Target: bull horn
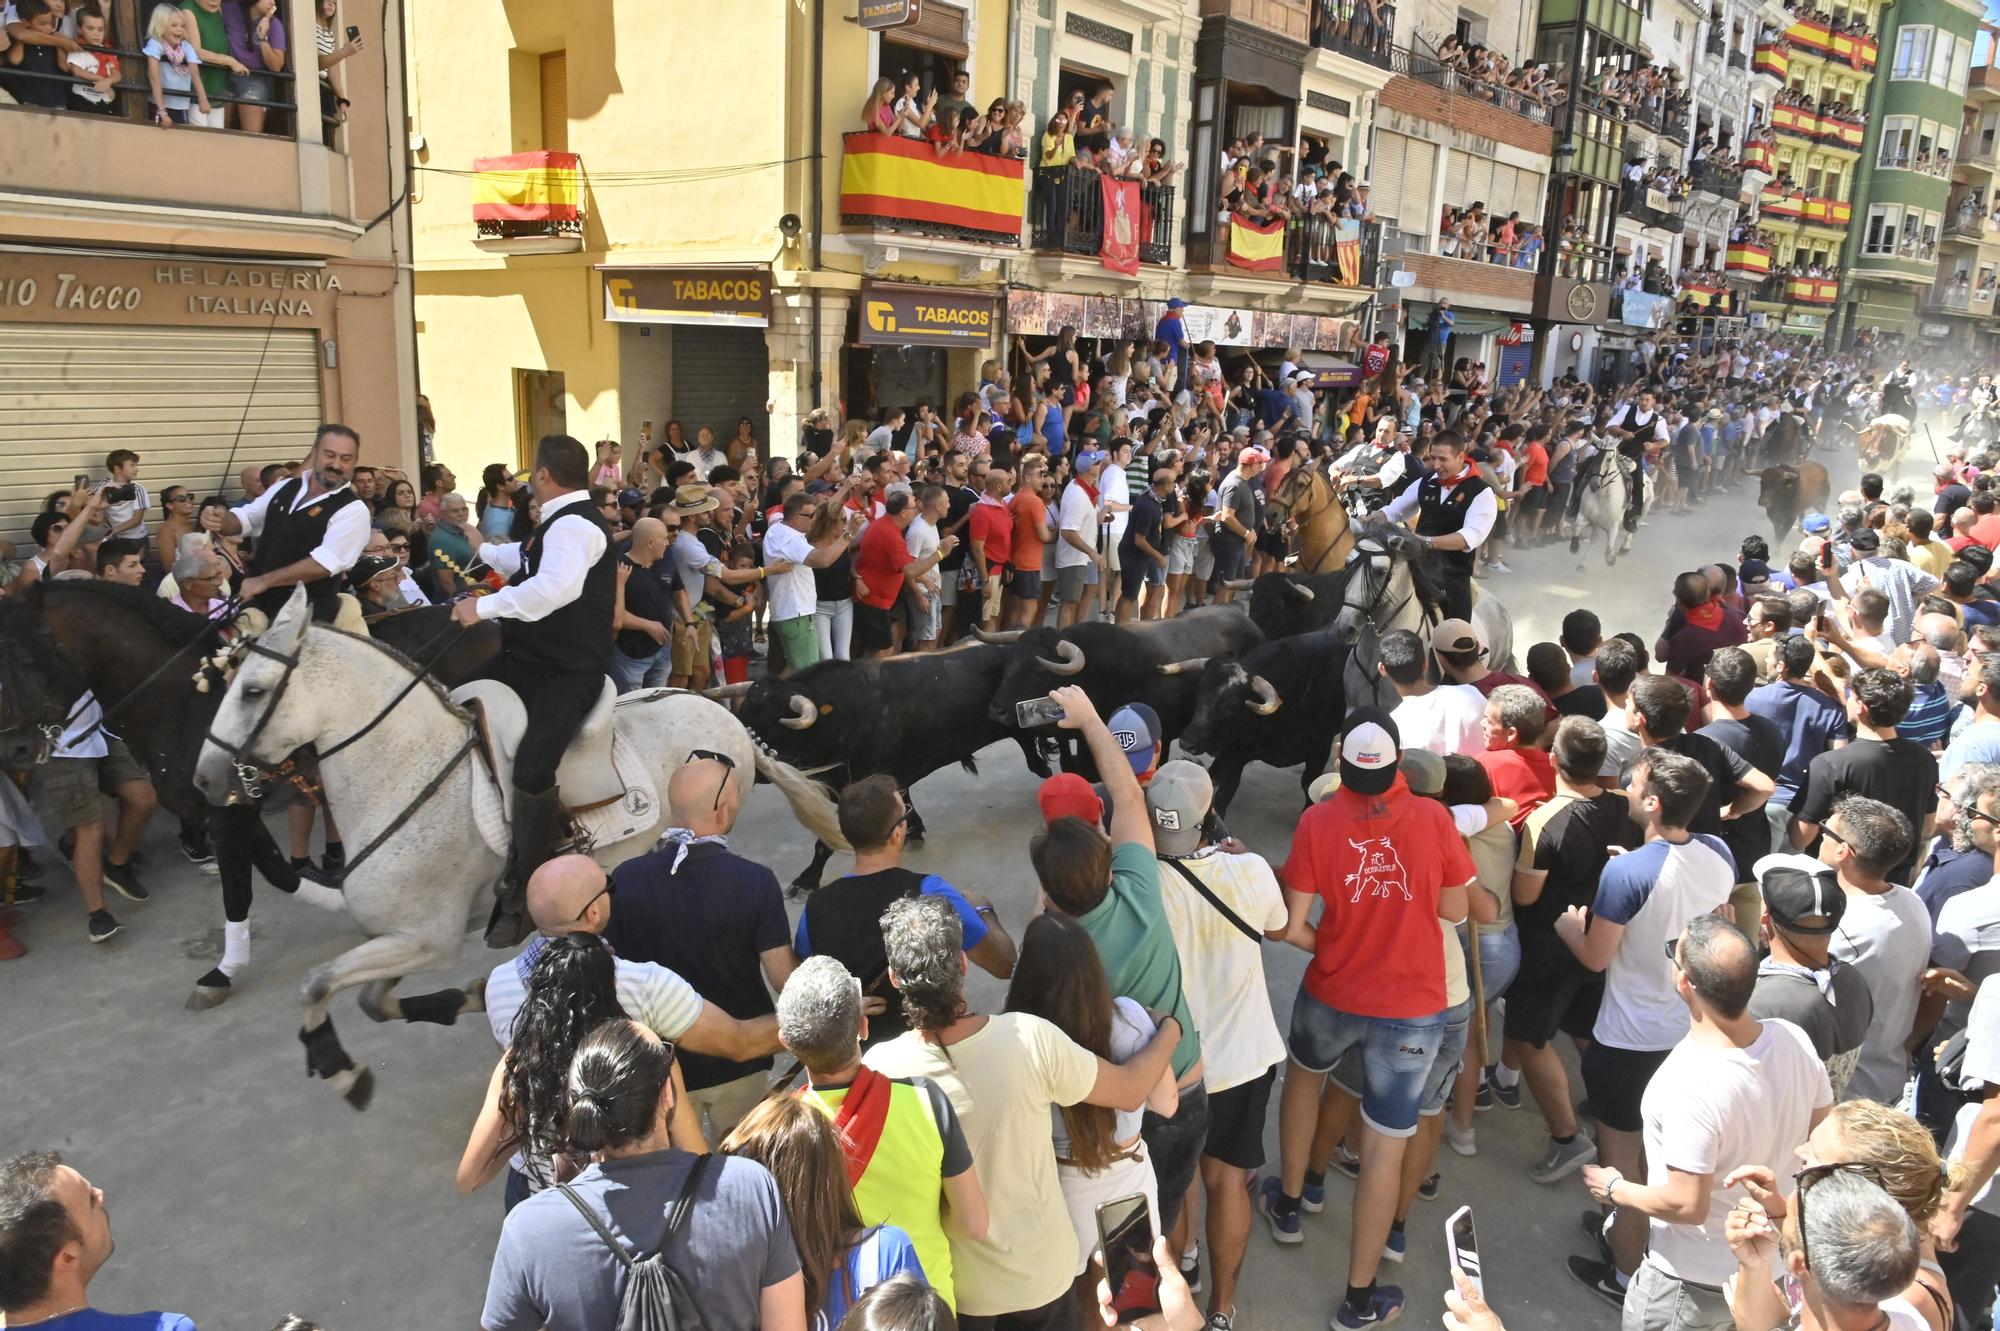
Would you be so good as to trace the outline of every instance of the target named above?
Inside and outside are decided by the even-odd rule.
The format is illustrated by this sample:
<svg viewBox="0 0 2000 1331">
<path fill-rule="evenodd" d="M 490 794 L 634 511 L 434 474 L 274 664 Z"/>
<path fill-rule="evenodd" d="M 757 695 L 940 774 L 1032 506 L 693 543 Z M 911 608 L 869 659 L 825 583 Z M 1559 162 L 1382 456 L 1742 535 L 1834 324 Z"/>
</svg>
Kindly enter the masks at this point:
<svg viewBox="0 0 2000 1331">
<path fill-rule="evenodd" d="M 989 632 L 977 627 L 969 628 L 970 635 L 982 643 L 995 644 L 1010 644 L 1018 640 L 1024 633 L 1025 629 L 1018 629 L 993 632 Z"/>
<path fill-rule="evenodd" d="M 1076 643 L 1062 639 L 1056 645 L 1060 660 L 1053 661 L 1045 657 L 1037 657 L 1038 664 L 1053 674 L 1071 676 L 1081 673 L 1086 663 L 1085 653 Z"/>
<path fill-rule="evenodd" d="M 713 699 L 723 699 L 744 696 L 752 686 L 752 682 L 741 682 L 707 689 L 703 691 L 703 696 Z"/>
<path fill-rule="evenodd" d="M 1308 601 L 1315 600 L 1316 592 L 1311 588 L 1293 581 L 1287 580 L 1283 585 L 1294 595 Z"/>
<path fill-rule="evenodd" d="M 788 728 L 799 730 L 810 728 L 818 720 L 818 712 L 811 700 L 801 695 L 793 694 L 791 698 L 793 716 L 780 719 L 780 724 Z"/>
<path fill-rule="evenodd" d="M 1271 715 L 1282 706 L 1282 699 L 1272 685 L 1262 675 L 1252 675 L 1249 682 L 1250 688 L 1257 701 L 1249 704 L 1250 710 L 1261 716 Z"/>
<path fill-rule="evenodd" d="M 1253 587 L 1255 579 L 1227 579 L 1222 584 L 1225 588 L 1236 591 L 1247 590 Z"/>
<path fill-rule="evenodd" d="M 1208 657 L 1199 657 L 1162 664 L 1156 668 L 1162 675 L 1173 675 L 1201 670 L 1206 664 Z"/>
</svg>

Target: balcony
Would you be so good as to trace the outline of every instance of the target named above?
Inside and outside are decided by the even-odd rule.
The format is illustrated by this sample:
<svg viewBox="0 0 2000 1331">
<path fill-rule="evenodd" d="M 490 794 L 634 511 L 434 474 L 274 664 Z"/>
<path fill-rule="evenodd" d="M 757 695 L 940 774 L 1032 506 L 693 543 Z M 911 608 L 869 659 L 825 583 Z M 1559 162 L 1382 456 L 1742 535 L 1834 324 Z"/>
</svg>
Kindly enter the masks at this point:
<svg viewBox="0 0 2000 1331">
<path fill-rule="evenodd" d="M 1741 159 L 1745 172 L 1753 171 L 1768 176 L 1775 174 L 1775 155 L 1772 147 L 1768 142 L 1758 141 L 1746 145 L 1741 154 Z"/>
<path fill-rule="evenodd" d="M 1851 222 L 1853 208 L 1850 204 L 1829 198 L 1810 194 L 1802 190 L 1787 190 L 1773 187 L 1764 189 L 1759 197 L 1759 219 L 1769 225 L 1798 222 L 1829 227 L 1844 227 Z"/>
<path fill-rule="evenodd" d="M 1727 55 L 1727 64 L 1730 69 L 1748 69 L 1748 60 L 1744 52 L 1738 48 L 1731 48 Z"/>
<path fill-rule="evenodd" d="M 1298 281 L 1352 288 L 1376 289 L 1379 259 L 1381 223 L 1313 216 L 1293 219 L 1286 231 L 1286 270 Z"/>
<path fill-rule="evenodd" d="M 1834 29 L 1819 21 L 1810 19 L 1796 19 L 1785 31 L 1784 37 L 1791 45 L 1793 55 L 1845 63 L 1855 71 L 1868 72 L 1875 68 L 1879 55 L 1879 45 L 1873 37 Z"/>
<path fill-rule="evenodd" d="M 1031 246 L 1037 251 L 1096 257 L 1103 253 L 1104 227 L 1104 192 L 1101 173 L 1072 165 L 1061 170 L 1037 173 L 1036 199 L 1032 214 Z M 1174 186 L 1150 184 L 1139 186 L 1138 257 L 1141 264 L 1164 265 L 1171 263 L 1172 240 L 1176 229 Z"/>
<path fill-rule="evenodd" d="M 1769 248 L 1749 242 L 1731 242 L 1725 253 L 1725 273 L 1731 276 L 1762 278 L 1771 273 L 1772 255 Z"/>
<path fill-rule="evenodd" d="M 1621 216 L 1640 222 L 1642 226 L 1653 228 L 1676 234 L 1682 233 L 1686 224 L 1681 203 L 1656 190 L 1629 190 L 1621 200 L 1619 211 Z"/>
<path fill-rule="evenodd" d="M 1413 81 L 1464 97 L 1475 105 L 1465 109 L 1475 118 L 1482 108 L 1478 104 L 1489 104 L 1494 108 L 1523 118 L 1539 126 L 1549 126 L 1552 108 L 1516 91 L 1465 76 L 1452 69 L 1439 65 L 1436 60 L 1401 47 L 1395 49 L 1391 66 L 1395 73 L 1409 77 Z M 1622 119 L 1624 108 L 1607 103 L 1604 112 Z"/>
<path fill-rule="evenodd" d="M 1773 43 L 1759 43 L 1756 47 L 1752 67 L 1755 73 L 1769 75 L 1783 81 L 1788 78 L 1790 63 L 1790 52 L 1788 44 L 1777 42 Z"/>
<path fill-rule="evenodd" d="M 1740 197 L 1743 187 L 1743 174 L 1739 171 L 1727 171 L 1707 159 L 1695 165 L 1692 175 L 1693 189 L 1734 202 Z"/>
<path fill-rule="evenodd" d="M 965 152 L 940 158 L 931 143 L 865 131 L 844 134 L 840 205 L 841 221 L 846 228 L 897 232 L 983 245 L 1019 247 L 1026 192 L 1024 159 Z"/>
<path fill-rule="evenodd" d="M 1772 273 L 1761 282 L 1754 293 L 1754 299 L 1790 305 L 1803 305 L 1817 307 L 1830 307 L 1837 302 L 1839 287 L 1837 279 L 1818 278 L 1780 273 Z"/>
<path fill-rule="evenodd" d="M 560 253 L 581 250 L 584 219 L 580 160 L 575 154 L 539 151 L 474 160 L 473 215 L 477 231 L 475 245 L 485 251 L 506 254 Z"/>
<path fill-rule="evenodd" d="M 1994 287 L 1975 288 L 1968 283 L 1950 283 L 1930 289 L 1923 300 L 1926 308 L 1950 312 L 1977 314 L 1992 314 L 1994 307 Z"/>
<path fill-rule="evenodd" d="M 1378 0 L 1372 13 L 1366 0 L 1313 0 L 1311 20 L 1311 45 L 1387 69 L 1394 68 L 1394 46 L 1395 6 Z"/>
<path fill-rule="evenodd" d="M 1311 7 L 1307 0 L 1200 0 L 1199 15 L 1202 19 L 1218 18 L 1238 21 L 1288 38 L 1304 45 L 1310 39 Z"/>
</svg>

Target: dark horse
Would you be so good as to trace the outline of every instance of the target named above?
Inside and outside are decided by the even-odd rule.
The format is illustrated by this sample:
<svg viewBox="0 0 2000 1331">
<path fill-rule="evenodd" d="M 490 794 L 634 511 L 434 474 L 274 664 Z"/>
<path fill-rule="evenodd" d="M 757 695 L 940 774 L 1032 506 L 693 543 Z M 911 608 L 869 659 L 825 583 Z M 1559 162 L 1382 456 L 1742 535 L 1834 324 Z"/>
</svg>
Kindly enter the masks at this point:
<svg viewBox="0 0 2000 1331">
<path fill-rule="evenodd" d="M 212 842 L 223 889 L 225 921 L 243 923 L 249 916 L 253 867 L 280 891 L 295 892 L 300 880 L 250 802 L 212 807 L 191 783 L 194 766 L 224 691 L 217 680 L 203 693 L 194 682 L 199 668 L 219 647 L 212 624 L 146 592 L 101 581 L 64 579 L 34 585 L 24 597 L 0 600 L 0 719 L 8 762 L 19 765 L 34 758 L 40 729 L 61 725 L 84 690 L 91 691 L 106 712 L 106 727 L 120 736 L 151 775 L 160 805 L 179 818 L 205 825 Z M 439 606 L 387 616 L 370 626 L 375 636 L 414 655 L 443 640 L 451 609 Z M 446 685 L 462 682 L 498 649 L 498 625 L 486 624 L 454 637 L 433 672 Z M 200 977 L 186 1005 L 200 1011 L 228 999 L 232 981 L 217 967 Z"/>
</svg>

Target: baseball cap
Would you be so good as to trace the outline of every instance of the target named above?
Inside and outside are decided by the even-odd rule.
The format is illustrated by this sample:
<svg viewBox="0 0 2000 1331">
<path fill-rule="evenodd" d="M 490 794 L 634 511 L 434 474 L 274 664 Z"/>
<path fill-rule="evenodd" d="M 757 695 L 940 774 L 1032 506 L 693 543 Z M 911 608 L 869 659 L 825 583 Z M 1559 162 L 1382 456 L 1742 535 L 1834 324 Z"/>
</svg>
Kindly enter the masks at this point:
<svg viewBox="0 0 2000 1331">
<path fill-rule="evenodd" d="M 1101 824 L 1104 808 L 1102 800 L 1090 784 L 1076 773 L 1060 773 L 1044 780 L 1038 789 L 1037 804 L 1045 823 L 1051 823 L 1062 817 L 1073 816 L 1095 825 Z"/>
<path fill-rule="evenodd" d="M 1081 452 L 1076 458 L 1074 466 L 1075 474 L 1080 475 L 1105 461 L 1105 453 L 1095 450 Z"/>
<path fill-rule="evenodd" d="M 397 566 L 398 562 L 393 556 L 373 555 L 364 555 L 353 565 L 350 575 L 350 583 L 357 588 L 362 587 L 379 575 Z"/>
<path fill-rule="evenodd" d="M 1166 303 L 1168 309 L 1183 309 L 1187 307 L 1187 302 L 1179 297 L 1175 297 L 1169 299 Z"/>
<path fill-rule="evenodd" d="M 1766 561 L 1754 559 L 1743 560 L 1739 566 L 1738 573 L 1740 582 L 1745 585 L 1756 585 L 1767 584 L 1771 577 L 1771 569 Z"/>
<path fill-rule="evenodd" d="M 1156 849 L 1164 854 L 1190 854 L 1200 846 L 1202 824 L 1213 804 L 1213 785 L 1208 772 L 1197 764 L 1184 760 L 1173 760 L 1162 765 L 1145 788 L 1147 807 L 1152 819 Z"/>
<path fill-rule="evenodd" d="M 1431 645 L 1434 650 L 1457 653 L 1484 650 L 1472 625 L 1463 619 L 1451 618 L 1442 621 L 1432 630 Z"/>
<path fill-rule="evenodd" d="M 1341 786 L 1362 795 L 1379 795 L 1389 790 L 1399 774 L 1400 743 L 1397 728 L 1389 715 L 1377 708 L 1362 708 L 1351 713 L 1343 730 L 1338 750 L 1338 764 Z"/>
<path fill-rule="evenodd" d="M 1864 527 L 1853 533 L 1848 542 L 1849 546 L 1855 551 L 1874 551 L 1880 548 L 1880 534 L 1872 528 Z"/>
<path fill-rule="evenodd" d="M 1142 777 L 1154 768 L 1156 758 L 1154 750 L 1158 744 L 1161 727 L 1156 712 L 1146 703 L 1132 703 L 1119 708 L 1109 719 L 1108 728 L 1114 740 L 1125 754 L 1135 774 Z"/>
<path fill-rule="evenodd" d="M 1808 935 L 1827 935 L 1837 929 L 1845 908 L 1845 897 L 1834 871 L 1807 854 L 1779 853 L 1762 856 L 1752 868 L 1764 903 L 1775 924 L 1789 932 Z"/>
<path fill-rule="evenodd" d="M 638 507 L 643 506 L 645 497 L 642 491 L 636 488 L 628 488 L 620 491 L 617 497 L 618 502 L 621 507 Z"/>
<path fill-rule="evenodd" d="M 1399 767 L 1407 785 L 1413 793 L 1425 796 L 1437 796 L 1444 788 L 1446 777 L 1446 766 L 1442 757 L 1426 748 L 1403 749 L 1399 762 Z"/>
<path fill-rule="evenodd" d="M 1804 532 L 1815 535 L 1824 535 L 1831 529 L 1831 520 L 1826 514 L 1814 512 L 1806 515 L 1801 521 L 1801 527 Z"/>
<path fill-rule="evenodd" d="M 1268 452 L 1261 447 L 1253 446 L 1248 446 L 1239 451 L 1238 458 L 1238 464 L 1243 465 L 1255 462 L 1268 462 L 1270 458 Z"/>
</svg>

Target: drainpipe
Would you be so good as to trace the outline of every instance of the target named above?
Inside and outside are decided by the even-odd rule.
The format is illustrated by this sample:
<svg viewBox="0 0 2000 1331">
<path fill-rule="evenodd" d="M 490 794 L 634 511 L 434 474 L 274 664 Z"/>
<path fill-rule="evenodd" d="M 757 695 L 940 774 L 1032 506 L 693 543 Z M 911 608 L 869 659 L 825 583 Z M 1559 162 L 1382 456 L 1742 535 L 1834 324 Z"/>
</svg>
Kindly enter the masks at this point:
<svg viewBox="0 0 2000 1331">
<path fill-rule="evenodd" d="M 821 359 L 822 292 L 817 280 L 823 257 L 823 133 L 825 0 L 814 0 L 813 9 L 811 90 L 809 176 L 810 183 L 809 342 L 811 404 L 815 409 L 823 405 L 823 377 Z"/>
</svg>

